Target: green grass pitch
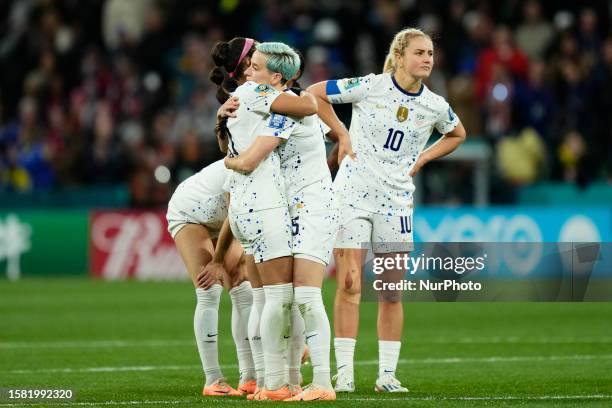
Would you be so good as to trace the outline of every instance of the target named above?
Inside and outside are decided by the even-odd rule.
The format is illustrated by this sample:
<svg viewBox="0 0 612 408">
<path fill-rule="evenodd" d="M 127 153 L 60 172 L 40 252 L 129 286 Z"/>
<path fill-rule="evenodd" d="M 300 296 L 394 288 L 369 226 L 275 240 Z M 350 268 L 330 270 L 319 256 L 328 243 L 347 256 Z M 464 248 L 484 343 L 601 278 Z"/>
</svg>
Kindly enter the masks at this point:
<svg viewBox="0 0 612 408">
<path fill-rule="evenodd" d="M 405 303 L 405 327 L 398 376 L 411 391 L 407 394 L 377 395 L 373 390 L 377 367 L 376 304 L 362 303 L 361 322 L 356 352 L 356 393 L 340 395 L 336 403 L 320 402 L 315 405 L 350 407 L 541 406 L 612 406 L 612 303 Z M 195 294 L 189 283 L 104 282 L 81 279 L 28 279 L 15 283 L 0 280 L 0 388 L 27 388 L 73 389 L 76 396 L 70 406 L 237 407 L 249 404 L 280 405 L 285 403 L 251 402 L 240 399 L 211 399 L 200 396 L 203 375 L 193 338 L 192 323 Z M 224 294 L 220 312 L 220 359 L 225 374 L 233 385 L 237 380 L 236 357 L 230 331 L 230 298 Z M 62 406 L 54 401 L 10 401 L 3 397 L 0 407 Z M 329 311 L 333 303 L 334 283 L 326 282 L 325 301 Z M 307 365 L 303 371 L 306 381 L 312 376 Z"/>
</svg>

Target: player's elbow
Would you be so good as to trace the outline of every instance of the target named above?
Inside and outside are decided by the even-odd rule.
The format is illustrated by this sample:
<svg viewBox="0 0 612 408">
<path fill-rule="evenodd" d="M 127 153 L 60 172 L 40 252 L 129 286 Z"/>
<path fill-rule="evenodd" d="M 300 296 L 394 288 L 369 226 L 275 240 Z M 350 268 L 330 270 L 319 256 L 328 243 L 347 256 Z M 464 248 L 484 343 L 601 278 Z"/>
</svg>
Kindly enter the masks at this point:
<svg viewBox="0 0 612 408">
<path fill-rule="evenodd" d="M 254 171 L 257 166 L 257 164 L 254 160 L 250 160 L 246 159 L 248 160 L 242 160 L 240 164 L 240 171 L 248 173 Z"/>
<path fill-rule="evenodd" d="M 458 145 L 462 144 L 466 139 L 467 135 L 466 131 L 463 125 L 460 123 L 450 134 L 457 142 Z"/>
<path fill-rule="evenodd" d="M 464 128 L 462 128 L 457 136 L 460 140 L 460 143 L 466 142 L 465 141 L 467 137 L 467 134 Z"/>
</svg>

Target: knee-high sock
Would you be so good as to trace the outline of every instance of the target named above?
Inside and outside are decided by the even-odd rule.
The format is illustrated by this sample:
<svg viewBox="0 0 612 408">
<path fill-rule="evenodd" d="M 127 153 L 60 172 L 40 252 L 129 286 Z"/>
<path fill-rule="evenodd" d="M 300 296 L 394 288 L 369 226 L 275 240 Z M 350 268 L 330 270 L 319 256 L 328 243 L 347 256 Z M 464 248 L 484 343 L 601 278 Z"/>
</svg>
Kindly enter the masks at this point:
<svg viewBox="0 0 612 408">
<path fill-rule="evenodd" d="M 287 366 L 288 374 L 287 383 L 294 385 L 299 385 L 301 378 L 300 379 L 301 359 L 303 354 L 305 341 L 304 330 L 305 330 L 304 321 L 297 305 L 294 301 L 291 312 L 291 338 L 290 338 L 287 350 Z"/>
<path fill-rule="evenodd" d="M 255 369 L 248 333 L 248 322 L 253 301 L 252 294 L 251 282 L 245 281 L 238 286 L 231 289 L 229 293 L 232 301 L 232 320 L 231 322 L 232 334 L 236 347 L 240 376 L 240 383 L 256 378 Z"/>
<path fill-rule="evenodd" d="M 264 353 L 265 373 L 265 385 L 268 390 L 277 390 L 286 382 L 285 367 L 285 351 L 287 347 L 287 341 L 290 337 L 290 316 L 293 297 L 293 284 L 266 285 L 264 288 L 266 298 L 264 307 L 261 318 L 261 334 Z"/>
<path fill-rule="evenodd" d="M 317 287 L 304 286 L 295 288 L 295 293 L 294 304 L 297 304 L 303 317 L 305 325 L 305 338 L 310 350 L 310 356 L 313 368 L 313 383 L 326 388 L 331 388 L 330 371 L 330 326 L 326 311 L 322 300 L 321 289 Z"/>
<path fill-rule="evenodd" d="M 353 364 L 355 347 L 356 343 L 356 339 L 350 338 L 343 338 L 336 337 L 334 340 L 335 353 L 337 370 L 338 372 L 342 371 L 349 376 L 354 379 L 354 366 Z"/>
<path fill-rule="evenodd" d="M 216 380 L 223 377 L 218 360 L 218 315 L 220 298 L 222 290 L 222 286 L 216 284 L 207 290 L 196 288 L 197 303 L 194 315 L 194 329 L 197 345 L 206 379 L 206 385 L 210 385 Z"/>
<path fill-rule="evenodd" d="M 395 376 L 395 372 L 397 367 L 401 346 L 401 341 L 385 341 L 379 340 L 379 377 L 388 374 Z"/>
<path fill-rule="evenodd" d="M 265 373 L 264 360 L 264 356 L 260 332 L 260 318 L 264 307 L 265 299 L 264 288 L 252 288 L 253 303 L 248 322 L 248 333 L 251 350 L 256 372 L 257 386 L 260 388 L 264 387 L 264 377 Z"/>
</svg>

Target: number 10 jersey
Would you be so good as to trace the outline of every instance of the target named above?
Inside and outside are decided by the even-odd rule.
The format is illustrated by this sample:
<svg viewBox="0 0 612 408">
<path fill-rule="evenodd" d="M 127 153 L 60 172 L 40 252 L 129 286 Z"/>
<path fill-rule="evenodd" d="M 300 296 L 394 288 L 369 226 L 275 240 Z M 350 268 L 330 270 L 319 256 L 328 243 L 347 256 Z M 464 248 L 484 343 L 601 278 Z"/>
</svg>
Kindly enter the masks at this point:
<svg viewBox="0 0 612 408">
<path fill-rule="evenodd" d="M 333 103 L 353 103 L 352 117 L 349 131 L 353 150 L 357 154 L 354 162 L 348 155 L 342 162 L 334 183 L 334 189 L 342 204 L 379 214 L 390 216 L 406 216 L 411 214 L 413 195 L 415 187 L 409 174 L 435 128 L 442 134 L 452 131 L 460 121 L 444 98 L 432 92 L 424 84 L 417 93 L 411 93 L 401 88 L 390 73 L 376 75 L 372 74 L 363 77 L 328 81 L 326 91 L 329 101 Z"/>
</svg>

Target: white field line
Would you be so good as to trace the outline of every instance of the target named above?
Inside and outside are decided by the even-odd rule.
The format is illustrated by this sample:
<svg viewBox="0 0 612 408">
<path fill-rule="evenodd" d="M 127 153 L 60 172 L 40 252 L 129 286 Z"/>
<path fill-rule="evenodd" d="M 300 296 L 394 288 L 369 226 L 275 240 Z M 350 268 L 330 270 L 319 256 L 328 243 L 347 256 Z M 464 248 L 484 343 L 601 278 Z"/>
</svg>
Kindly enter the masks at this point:
<svg viewBox="0 0 612 408">
<path fill-rule="evenodd" d="M 597 395 L 551 395 L 529 396 L 480 396 L 438 397 L 434 396 L 428 397 L 413 397 L 407 396 L 403 398 L 366 397 L 346 398 L 342 398 L 337 401 L 357 402 L 386 401 L 403 401 L 407 402 L 412 401 L 544 401 L 567 400 L 612 400 L 612 395 L 595 394 Z M 17 403 L 0 403 L 0 406 L 75 406 L 108 406 L 125 405 L 129 406 L 134 405 L 173 405 L 202 402 L 199 400 L 147 400 L 137 401 L 134 400 L 130 401 L 114 401 L 92 402 L 70 402 L 72 401 L 58 402 L 46 401 L 38 403 L 34 402 L 30 403 L 23 402 Z M 235 403 L 244 403 L 245 399 L 240 399 L 226 398 L 222 402 Z"/>
<path fill-rule="evenodd" d="M 113 348 L 136 347 L 163 347 L 186 346 L 195 346 L 195 339 L 193 340 L 103 340 L 81 341 L 60 341 L 38 342 L 31 342 L 27 341 L 21 342 L 0 342 L 0 350 L 5 349 L 19 349 L 48 348 Z"/>
<path fill-rule="evenodd" d="M 5 349 L 67 348 L 118 348 L 141 347 L 165 347 L 188 346 L 195 346 L 195 340 L 188 339 L 174 340 L 118 340 L 62 341 L 32 342 L 28 341 L 0 342 L 0 350 Z M 520 337 L 516 336 L 504 337 L 498 336 L 496 337 L 464 337 L 452 338 L 446 337 L 411 339 L 405 340 L 405 344 L 519 344 L 612 344 L 612 337 L 585 338 L 579 337 Z M 226 339 L 223 343 L 232 344 L 232 339 Z"/>
<path fill-rule="evenodd" d="M 579 361 L 612 359 L 612 354 L 605 354 L 601 355 L 570 355 L 548 356 L 503 356 L 481 357 L 462 357 L 440 358 L 410 359 L 400 359 L 397 363 L 410 365 L 437 364 L 489 363 L 539 362 L 562 361 Z M 147 366 L 120 366 L 98 367 L 66 368 L 21 369 L 4 371 L 0 371 L 12 374 L 51 373 L 84 373 L 154 371 L 177 371 L 201 369 L 200 365 L 151 365 Z M 379 360 L 359 360 L 354 363 L 356 365 L 377 365 Z M 237 368 L 236 364 L 220 365 L 224 369 L 230 369 Z"/>
</svg>

